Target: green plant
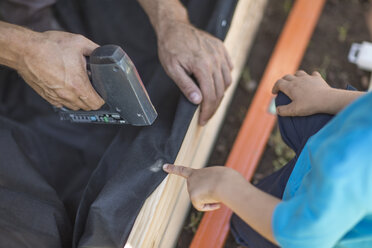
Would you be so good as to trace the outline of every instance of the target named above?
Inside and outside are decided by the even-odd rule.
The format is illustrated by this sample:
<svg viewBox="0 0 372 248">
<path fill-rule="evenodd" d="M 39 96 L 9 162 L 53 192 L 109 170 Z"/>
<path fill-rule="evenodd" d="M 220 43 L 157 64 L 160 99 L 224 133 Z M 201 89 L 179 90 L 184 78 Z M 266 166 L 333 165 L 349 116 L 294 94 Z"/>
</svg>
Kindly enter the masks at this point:
<svg viewBox="0 0 372 248">
<path fill-rule="evenodd" d="M 294 0 L 285 0 L 283 4 L 283 7 L 285 14 L 289 14 L 290 11 L 292 7 L 293 1 Z"/>
<path fill-rule="evenodd" d="M 337 27 L 338 35 L 338 40 L 341 42 L 345 42 L 345 41 L 347 37 L 349 28 L 349 25 L 350 24 L 346 23 L 342 25 Z"/>
<path fill-rule="evenodd" d="M 196 211 L 192 211 L 191 213 L 190 220 L 189 224 L 185 227 L 186 230 L 190 230 L 194 233 L 195 233 L 200 222 L 202 218 L 203 214 L 203 212 Z"/>
</svg>

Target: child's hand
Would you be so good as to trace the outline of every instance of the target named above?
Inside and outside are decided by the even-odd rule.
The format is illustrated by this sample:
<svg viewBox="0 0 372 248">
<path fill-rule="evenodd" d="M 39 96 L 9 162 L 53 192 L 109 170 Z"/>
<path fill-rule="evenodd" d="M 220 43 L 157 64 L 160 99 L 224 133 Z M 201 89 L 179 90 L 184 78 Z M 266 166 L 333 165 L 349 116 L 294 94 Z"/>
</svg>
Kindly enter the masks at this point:
<svg viewBox="0 0 372 248">
<path fill-rule="evenodd" d="M 327 113 L 329 106 L 328 98 L 332 89 L 324 80 L 317 71 L 310 75 L 303 71 L 298 71 L 293 75 L 287 75 L 277 81 L 272 89 L 272 93 L 277 94 L 280 90 L 287 95 L 292 101 L 290 104 L 277 107 L 277 113 L 282 116 L 306 116 L 318 113 Z"/>
<path fill-rule="evenodd" d="M 281 200 L 256 188 L 250 183 L 238 172 L 230 168 L 222 166 L 217 166 L 200 169 L 193 169 L 188 167 L 166 164 L 162 167 L 168 173 L 181 176 L 187 179 L 188 190 L 192 203 L 197 210 L 202 211 L 210 211 L 218 209 L 222 202 L 260 234 L 275 244 L 277 244 L 274 238 L 272 228 L 272 221 L 274 210 Z"/>
<path fill-rule="evenodd" d="M 211 211 L 220 208 L 220 204 L 223 199 L 222 193 L 225 193 L 226 187 L 230 184 L 234 184 L 234 178 L 239 178 L 238 182 L 242 177 L 239 173 L 227 167 L 221 166 L 217 166 L 200 169 L 193 169 L 188 167 L 172 165 L 173 164 L 166 164 L 162 167 L 167 173 L 176 175 L 181 176 L 187 179 L 187 185 L 190 198 L 193 205 L 197 210 L 202 211 Z"/>
</svg>

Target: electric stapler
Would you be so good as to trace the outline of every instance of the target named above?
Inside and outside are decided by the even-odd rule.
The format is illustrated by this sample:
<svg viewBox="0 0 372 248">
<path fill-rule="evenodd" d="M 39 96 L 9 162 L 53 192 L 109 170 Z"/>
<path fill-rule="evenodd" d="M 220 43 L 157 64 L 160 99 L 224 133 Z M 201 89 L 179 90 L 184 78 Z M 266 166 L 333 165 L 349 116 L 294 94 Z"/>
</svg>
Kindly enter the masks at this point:
<svg viewBox="0 0 372 248">
<path fill-rule="evenodd" d="M 150 99 L 139 75 L 133 63 L 126 53 L 119 46 L 113 45 L 105 45 L 95 49 L 87 60 L 88 75 L 94 88 L 106 103 L 99 110 L 91 111 L 84 111 L 82 110 L 74 111 L 64 107 L 58 109 L 61 120 L 68 120 L 75 123 L 119 124 L 128 124 L 136 126 L 145 126 L 152 125 L 157 117 L 157 113 Z"/>
</svg>

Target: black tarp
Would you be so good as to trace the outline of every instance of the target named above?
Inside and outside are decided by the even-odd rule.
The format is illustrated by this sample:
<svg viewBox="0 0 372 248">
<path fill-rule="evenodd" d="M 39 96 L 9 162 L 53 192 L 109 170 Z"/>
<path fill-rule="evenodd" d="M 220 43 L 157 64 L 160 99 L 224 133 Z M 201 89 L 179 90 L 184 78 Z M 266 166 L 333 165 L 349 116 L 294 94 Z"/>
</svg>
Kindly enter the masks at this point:
<svg viewBox="0 0 372 248">
<path fill-rule="evenodd" d="M 187 101 L 173 82 L 165 73 L 157 58 L 156 37 L 147 17 L 135 0 L 60 0 L 55 9 L 58 20 L 66 30 L 84 35 L 101 45 L 106 44 L 116 44 L 122 47 L 133 60 L 141 76 L 159 116 L 153 126 L 145 127 L 75 124 L 60 121 L 50 105 L 40 97 L 12 70 L 0 67 L 0 247 L 16 248 L 23 247 L 123 247 L 144 201 L 167 175 L 161 169 L 163 162 L 174 162 L 196 107 Z M 237 0 L 190 0 L 183 2 L 188 9 L 190 18 L 193 24 L 223 39 L 226 34 Z M 221 25 L 225 19 L 227 25 Z"/>
</svg>

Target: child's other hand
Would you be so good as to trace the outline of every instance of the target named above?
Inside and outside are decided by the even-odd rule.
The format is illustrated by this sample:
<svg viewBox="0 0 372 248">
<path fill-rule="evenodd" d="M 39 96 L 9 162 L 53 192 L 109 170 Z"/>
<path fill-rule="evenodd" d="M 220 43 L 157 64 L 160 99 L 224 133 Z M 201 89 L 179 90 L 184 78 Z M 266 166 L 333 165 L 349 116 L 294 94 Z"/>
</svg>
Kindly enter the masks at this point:
<svg viewBox="0 0 372 248">
<path fill-rule="evenodd" d="M 332 89 L 321 76 L 318 72 L 315 72 L 311 75 L 310 75 L 303 71 L 298 71 L 293 75 L 287 75 L 277 81 L 272 89 L 272 93 L 276 94 L 280 91 L 287 95 L 292 101 L 290 104 L 277 107 L 277 113 L 282 116 L 306 116 L 318 113 L 324 113 L 328 111 L 326 109 L 328 104 L 327 99 Z"/>
<path fill-rule="evenodd" d="M 162 167 L 167 173 L 176 175 L 181 176 L 187 179 L 187 185 L 190 198 L 193 205 L 197 210 L 202 211 L 211 211 L 220 208 L 220 203 L 224 200 L 222 195 L 226 190 L 226 186 L 234 183 L 235 177 L 243 178 L 240 174 L 234 170 L 227 167 L 221 166 L 217 166 L 200 169 L 193 169 L 188 167 L 172 165 L 173 164 L 166 164 Z"/>
</svg>

